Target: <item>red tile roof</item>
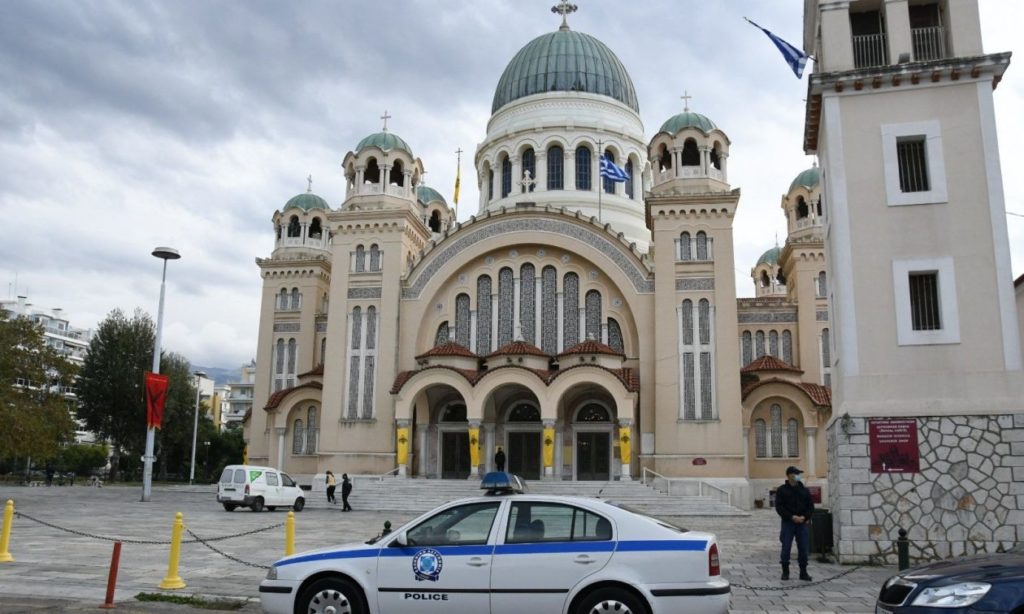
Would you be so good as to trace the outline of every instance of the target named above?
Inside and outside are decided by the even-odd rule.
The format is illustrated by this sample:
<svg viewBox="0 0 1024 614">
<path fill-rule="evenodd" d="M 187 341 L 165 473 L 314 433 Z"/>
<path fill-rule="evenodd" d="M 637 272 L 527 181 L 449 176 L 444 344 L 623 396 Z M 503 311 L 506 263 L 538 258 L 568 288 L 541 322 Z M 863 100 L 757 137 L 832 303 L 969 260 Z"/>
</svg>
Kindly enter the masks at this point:
<svg viewBox="0 0 1024 614">
<path fill-rule="evenodd" d="M 568 355 L 591 354 L 600 354 L 624 357 L 623 353 L 616 350 L 607 345 L 594 340 L 586 340 L 571 347 L 558 355 L 559 357 Z"/>
<path fill-rule="evenodd" d="M 524 341 L 517 340 L 505 345 L 488 355 L 487 358 L 503 355 L 527 355 L 550 358 L 550 355 L 544 352 L 535 346 Z"/>
<path fill-rule="evenodd" d="M 291 393 L 299 389 L 310 388 L 318 390 L 322 390 L 323 386 L 320 382 L 312 381 L 274 392 L 270 397 L 264 409 L 268 411 L 277 408 L 285 397 Z"/>
<path fill-rule="evenodd" d="M 299 374 L 298 377 L 301 378 L 311 376 L 324 376 L 324 365 L 325 364 L 321 363 L 313 369 L 304 373 Z"/>
<path fill-rule="evenodd" d="M 453 371 L 463 376 L 470 385 L 474 386 L 489 374 L 504 369 L 520 369 L 531 372 L 538 376 L 545 385 L 549 385 L 562 374 L 573 369 L 587 367 L 599 369 L 606 371 L 617 377 L 628 391 L 635 392 L 640 390 L 639 371 L 631 368 L 613 369 L 606 368 L 591 363 L 572 365 L 567 368 L 553 371 L 527 368 L 520 365 L 503 365 L 490 369 L 480 371 L 464 369 L 459 369 L 444 365 L 433 365 L 420 369 L 400 372 L 396 377 L 390 390 L 391 394 L 398 394 L 409 380 L 418 373 L 434 369 L 444 369 Z"/>
<path fill-rule="evenodd" d="M 449 357 L 453 356 L 457 357 L 478 358 L 478 355 L 467 348 L 453 341 L 449 341 L 436 346 L 425 352 L 415 357 L 417 359 L 433 357 Z"/>
<path fill-rule="evenodd" d="M 798 388 L 808 395 L 814 405 L 821 407 L 831 407 L 831 388 L 821 385 L 803 382 L 795 382 L 788 380 L 774 377 L 752 382 L 744 386 L 741 393 L 741 398 L 746 399 L 753 391 L 762 386 L 774 383 L 779 383 Z"/>
<path fill-rule="evenodd" d="M 789 371 L 799 373 L 803 373 L 803 371 L 791 365 L 780 359 L 770 355 L 765 355 L 750 363 L 745 367 L 741 369 L 740 373 L 751 373 L 761 371 Z"/>
</svg>

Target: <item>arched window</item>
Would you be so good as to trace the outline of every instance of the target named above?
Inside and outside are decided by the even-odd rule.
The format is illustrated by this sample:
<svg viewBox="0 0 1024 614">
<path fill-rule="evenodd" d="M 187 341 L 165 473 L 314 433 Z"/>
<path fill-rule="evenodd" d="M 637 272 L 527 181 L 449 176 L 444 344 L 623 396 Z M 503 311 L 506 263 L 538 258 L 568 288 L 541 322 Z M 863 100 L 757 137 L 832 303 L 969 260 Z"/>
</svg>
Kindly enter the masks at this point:
<svg viewBox="0 0 1024 614">
<path fill-rule="evenodd" d="M 787 451 L 789 457 L 799 457 L 799 452 L 798 421 L 794 418 L 788 419 L 787 428 Z"/>
<path fill-rule="evenodd" d="M 321 238 L 322 234 L 322 228 L 320 218 L 314 218 L 308 229 L 308 235 L 310 238 L 317 239 Z"/>
<path fill-rule="evenodd" d="M 585 333 L 587 339 L 602 340 L 602 332 L 601 328 L 602 316 L 602 300 L 601 293 L 597 290 L 589 290 L 585 296 L 585 324 L 586 328 Z"/>
<path fill-rule="evenodd" d="M 769 332 L 769 346 L 768 353 L 775 357 L 779 357 L 779 336 L 777 331 L 773 330 Z"/>
<path fill-rule="evenodd" d="M 696 141 L 689 137 L 685 142 L 681 155 L 681 166 L 687 166 L 691 167 L 700 166 L 701 162 L 700 157 L 700 153 Z"/>
<path fill-rule="evenodd" d="M 821 196 L 820 198 L 820 195 L 816 202 L 816 213 L 818 217 L 821 217 L 823 213 Z"/>
<path fill-rule="evenodd" d="M 803 196 L 799 196 L 797 199 L 797 208 L 796 206 L 797 219 L 803 219 L 809 216 L 809 208 Z"/>
<path fill-rule="evenodd" d="M 693 322 L 693 303 L 691 299 L 687 299 L 682 302 L 682 323 L 683 345 L 688 346 L 693 345 L 694 341 Z"/>
<path fill-rule="evenodd" d="M 290 309 L 295 310 L 300 309 L 300 294 L 298 288 L 293 288 L 291 291 Z"/>
<path fill-rule="evenodd" d="M 447 342 L 449 339 L 449 325 L 448 321 L 443 321 L 438 327 L 435 337 L 435 341 L 434 345 L 435 347 Z"/>
<path fill-rule="evenodd" d="M 520 333 L 523 340 L 530 344 L 537 345 L 536 334 L 536 287 L 535 268 L 533 264 L 527 263 L 522 265 L 520 272 Z"/>
<path fill-rule="evenodd" d="M 821 338 L 821 348 L 822 362 L 824 367 L 827 368 L 831 366 L 830 333 L 829 328 L 822 329 Z"/>
<path fill-rule="evenodd" d="M 302 419 L 296 419 L 293 423 L 293 439 L 292 454 L 297 455 L 303 453 L 305 435 Z"/>
<path fill-rule="evenodd" d="M 764 332 L 759 330 L 755 334 L 755 359 L 760 358 L 765 355 L 765 336 Z"/>
<path fill-rule="evenodd" d="M 825 298 L 827 295 L 826 273 L 822 271 L 818 273 L 817 282 L 817 298 Z"/>
<path fill-rule="evenodd" d="M 487 187 L 488 201 L 494 201 L 494 192 L 495 174 L 492 168 L 488 167 L 487 172 L 487 179 L 488 185 Z"/>
<path fill-rule="evenodd" d="M 377 244 L 371 244 L 369 251 L 369 271 L 381 271 L 381 253 Z"/>
<path fill-rule="evenodd" d="M 547 190 L 560 190 L 564 189 L 564 151 L 561 146 L 555 145 L 549 148 L 547 152 Z"/>
<path fill-rule="evenodd" d="M 749 330 L 742 333 L 742 365 L 745 366 L 749 365 L 753 359 L 752 335 Z"/>
<path fill-rule="evenodd" d="M 603 191 L 607 194 L 614 194 L 615 190 L 615 181 L 607 177 L 602 176 Z M 604 158 L 614 165 L 617 162 L 613 151 L 607 148 L 604 153 Z"/>
<path fill-rule="evenodd" d="M 278 310 L 284 310 L 288 309 L 289 301 L 289 297 L 287 288 L 282 288 L 278 296 Z"/>
<path fill-rule="evenodd" d="M 624 340 L 619 323 L 614 318 L 608 318 L 608 345 L 613 349 L 625 355 Z"/>
<path fill-rule="evenodd" d="M 477 318 L 476 353 L 480 355 L 489 354 L 493 349 L 491 344 L 492 316 L 492 281 L 489 275 L 480 275 L 477 281 Z"/>
<path fill-rule="evenodd" d="M 295 338 L 288 340 L 288 356 L 287 373 L 290 377 L 295 374 L 297 344 Z M 288 385 L 291 385 L 290 381 Z"/>
<path fill-rule="evenodd" d="M 451 404 L 446 407 L 442 413 L 440 420 L 442 422 L 467 422 L 467 410 L 465 404 Z"/>
<path fill-rule="evenodd" d="M 710 151 L 709 156 L 710 162 L 712 167 L 718 170 L 721 170 L 721 164 L 720 145 L 716 142 L 713 147 Z"/>
<path fill-rule="evenodd" d="M 610 422 L 610 418 L 608 410 L 604 407 L 595 403 L 590 403 L 579 409 L 577 413 L 576 422 L 590 423 L 599 422 Z"/>
<path fill-rule="evenodd" d="M 468 294 L 462 293 L 456 296 L 455 309 L 456 316 L 455 325 L 455 342 L 467 348 L 470 348 L 471 338 L 471 313 L 470 306 L 471 300 Z"/>
<path fill-rule="evenodd" d="M 760 284 L 762 288 L 768 288 L 771 282 L 770 277 L 767 270 L 762 270 L 760 277 Z"/>
<path fill-rule="evenodd" d="M 357 350 L 361 348 L 362 324 L 362 310 L 360 306 L 355 306 L 352 312 L 351 349 Z"/>
<path fill-rule="evenodd" d="M 307 411 L 307 432 L 305 450 L 305 454 L 315 454 L 317 450 L 318 434 L 317 408 L 310 406 Z"/>
<path fill-rule="evenodd" d="M 380 169 L 377 160 L 374 158 L 370 158 L 367 163 L 366 168 L 363 173 L 364 183 L 371 183 L 375 184 L 380 182 Z"/>
<path fill-rule="evenodd" d="M 320 357 L 320 365 L 324 364 L 326 360 L 326 356 L 327 338 L 325 337 L 321 340 Z"/>
<path fill-rule="evenodd" d="M 710 302 L 706 299 L 701 299 L 698 304 L 699 341 L 701 345 L 707 345 L 711 343 L 710 338 L 710 332 L 711 328 L 710 319 Z"/>
<path fill-rule="evenodd" d="M 440 214 L 438 210 L 434 210 L 429 219 L 428 226 L 432 233 L 441 233 L 441 223 Z"/>
<path fill-rule="evenodd" d="M 390 169 L 389 178 L 389 184 L 399 186 L 403 185 L 404 177 L 402 160 L 396 160 Z"/>
<path fill-rule="evenodd" d="M 688 261 L 692 259 L 691 236 L 689 232 L 685 231 L 680 234 L 680 250 L 679 259 L 682 261 Z"/>
<path fill-rule="evenodd" d="M 670 170 L 673 166 L 673 161 L 671 152 L 666 144 L 662 144 L 658 152 L 658 158 L 662 171 Z"/>
<path fill-rule="evenodd" d="M 771 456 L 777 458 L 783 456 L 782 421 L 782 411 L 780 405 L 774 404 L 770 407 L 771 430 Z"/>
<path fill-rule="evenodd" d="M 514 299 L 513 272 L 511 268 L 503 267 L 498 273 L 498 335 L 497 348 L 512 342 L 514 329 Z"/>
<path fill-rule="evenodd" d="M 625 183 L 624 191 L 627 198 L 633 199 L 635 198 L 634 187 L 634 166 L 633 161 L 631 158 L 626 161 L 625 170 L 628 177 Z"/>
<path fill-rule="evenodd" d="M 700 261 L 705 261 L 709 260 L 708 238 L 704 231 L 700 231 L 696 233 L 696 259 Z"/>
<path fill-rule="evenodd" d="M 366 266 L 365 249 L 363 245 L 357 245 L 355 252 L 355 272 L 363 272 L 366 270 Z"/>
<path fill-rule="evenodd" d="M 556 354 L 559 350 L 557 346 L 558 332 L 557 291 L 557 272 L 555 267 L 549 265 L 542 269 L 542 290 L 541 305 L 542 310 L 541 327 L 541 349 L 548 354 Z"/>
<path fill-rule="evenodd" d="M 509 413 L 507 422 L 539 422 L 541 418 L 540 410 L 531 404 L 522 403 L 515 406 Z"/>
<path fill-rule="evenodd" d="M 301 235 L 301 226 L 299 220 L 297 216 L 293 215 L 290 219 L 288 226 L 287 235 L 289 238 L 300 237 Z"/>
<path fill-rule="evenodd" d="M 511 162 L 508 156 L 503 156 L 501 160 L 501 197 L 504 198 L 510 195 L 512 183 L 512 167 Z"/>
<path fill-rule="evenodd" d="M 284 367 L 286 355 L 285 346 L 285 341 L 282 339 L 278 339 L 276 343 L 275 358 L 275 390 L 280 390 L 283 386 Z"/>
<path fill-rule="evenodd" d="M 575 160 L 576 174 L 576 190 L 588 191 L 592 189 L 591 182 L 591 152 L 588 147 L 580 145 L 576 150 Z"/>
<path fill-rule="evenodd" d="M 792 333 L 788 330 L 784 330 L 782 334 L 782 358 L 787 364 L 794 365 L 792 350 Z"/>
<path fill-rule="evenodd" d="M 759 419 L 754 422 L 756 458 L 767 458 L 766 424 L 763 419 Z"/>
<path fill-rule="evenodd" d="M 579 301 L 579 277 L 576 273 L 570 272 L 563 277 L 563 341 L 562 350 L 565 350 L 579 343 L 580 326 Z"/>
<path fill-rule="evenodd" d="M 522 167 L 523 177 L 520 179 L 525 179 L 527 171 L 532 180 L 536 181 L 536 164 L 535 153 L 533 149 L 529 148 L 522 153 Z M 527 191 L 523 185 L 523 191 L 533 192 L 535 188 L 535 184 L 530 184 Z"/>
<path fill-rule="evenodd" d="M 366 349 L 375 349 L 377 322 L 377 311 L 375 306 L 371 306 L 367 308 L 366 315 Z"/>
</svg>

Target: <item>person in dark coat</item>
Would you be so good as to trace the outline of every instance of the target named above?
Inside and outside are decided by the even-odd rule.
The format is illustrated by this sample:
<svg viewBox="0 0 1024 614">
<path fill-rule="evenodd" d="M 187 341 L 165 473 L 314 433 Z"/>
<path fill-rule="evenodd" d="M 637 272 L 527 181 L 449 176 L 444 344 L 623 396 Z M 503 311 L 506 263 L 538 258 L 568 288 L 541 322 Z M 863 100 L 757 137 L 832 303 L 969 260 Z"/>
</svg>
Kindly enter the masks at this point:
<svg viewBox="0 0 1024 614">
<path fill-rule="evenodd" d="M 501 472 L 505 472 L 506 456 L 501 446 L 499 446 L 496 453 L 494 457 L 495 466 L 497 471 Z"/>
<path fill-rule="evenodd" d="M 807 571 L 809 543 L 809 527 L 814 507 L 809 490 L 802 483 L 801 470 L 793 465 L 786 469 L 787 481 L 776 490 L 775 501 L 775 508 L 781 519 L 781 528 L 780 532 L 781 550 L 780 562 L 782 567 L 782 580 L 789 580 L 790 558 L 793 539 L 797 541 L 799 571 L 799 579 L 806 581 L 812 580 Z"/>
<path fill-rule="evenodd" d="M 352 484 L 346 472 L 342 477 L 342 494 L 343 512 L 347 512 L 353 510 L 349 504 L 348 499 L 352 490 Z"/>
</svg>

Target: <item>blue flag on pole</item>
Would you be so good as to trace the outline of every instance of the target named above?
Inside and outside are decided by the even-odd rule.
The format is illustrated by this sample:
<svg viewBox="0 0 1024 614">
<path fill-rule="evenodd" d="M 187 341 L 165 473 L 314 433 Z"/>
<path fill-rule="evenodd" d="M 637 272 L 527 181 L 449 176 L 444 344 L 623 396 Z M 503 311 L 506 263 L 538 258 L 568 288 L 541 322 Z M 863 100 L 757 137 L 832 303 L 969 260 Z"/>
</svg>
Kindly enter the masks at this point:
<svg viewBox="0 0 1024 614">
<path fill-rule="evenodd" d="M 771 40 L 783 55 L 785 60 L 798 78 L 802 78 L 802 74 L 809 56 L 800 49 L 792 45 L 763 27 L 748 19 L 744 18 L 752 25 L 763 31 Z"/>
<path fill-rule="evenodd" d="M 614 182 L 624 182 L 630 179 L 629 174 L 622 168 L 616 165 L 604 156 L 600 156 L 600 175 Z"/>
</svg>

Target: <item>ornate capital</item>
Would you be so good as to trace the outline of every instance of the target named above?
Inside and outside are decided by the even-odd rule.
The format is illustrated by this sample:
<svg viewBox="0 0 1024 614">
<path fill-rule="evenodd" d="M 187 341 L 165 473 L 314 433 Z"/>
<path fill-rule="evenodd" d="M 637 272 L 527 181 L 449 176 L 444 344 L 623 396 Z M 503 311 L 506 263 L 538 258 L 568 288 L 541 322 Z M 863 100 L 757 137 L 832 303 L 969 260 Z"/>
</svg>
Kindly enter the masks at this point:
<svg viewBox="0 0 1024 614">
<path fill-rule="evenodd" d="M 408 428 L 410 424 L 410 420 L 406 419 L 396 419 L 396 427 L 399 428 Z"/>
</svg>

